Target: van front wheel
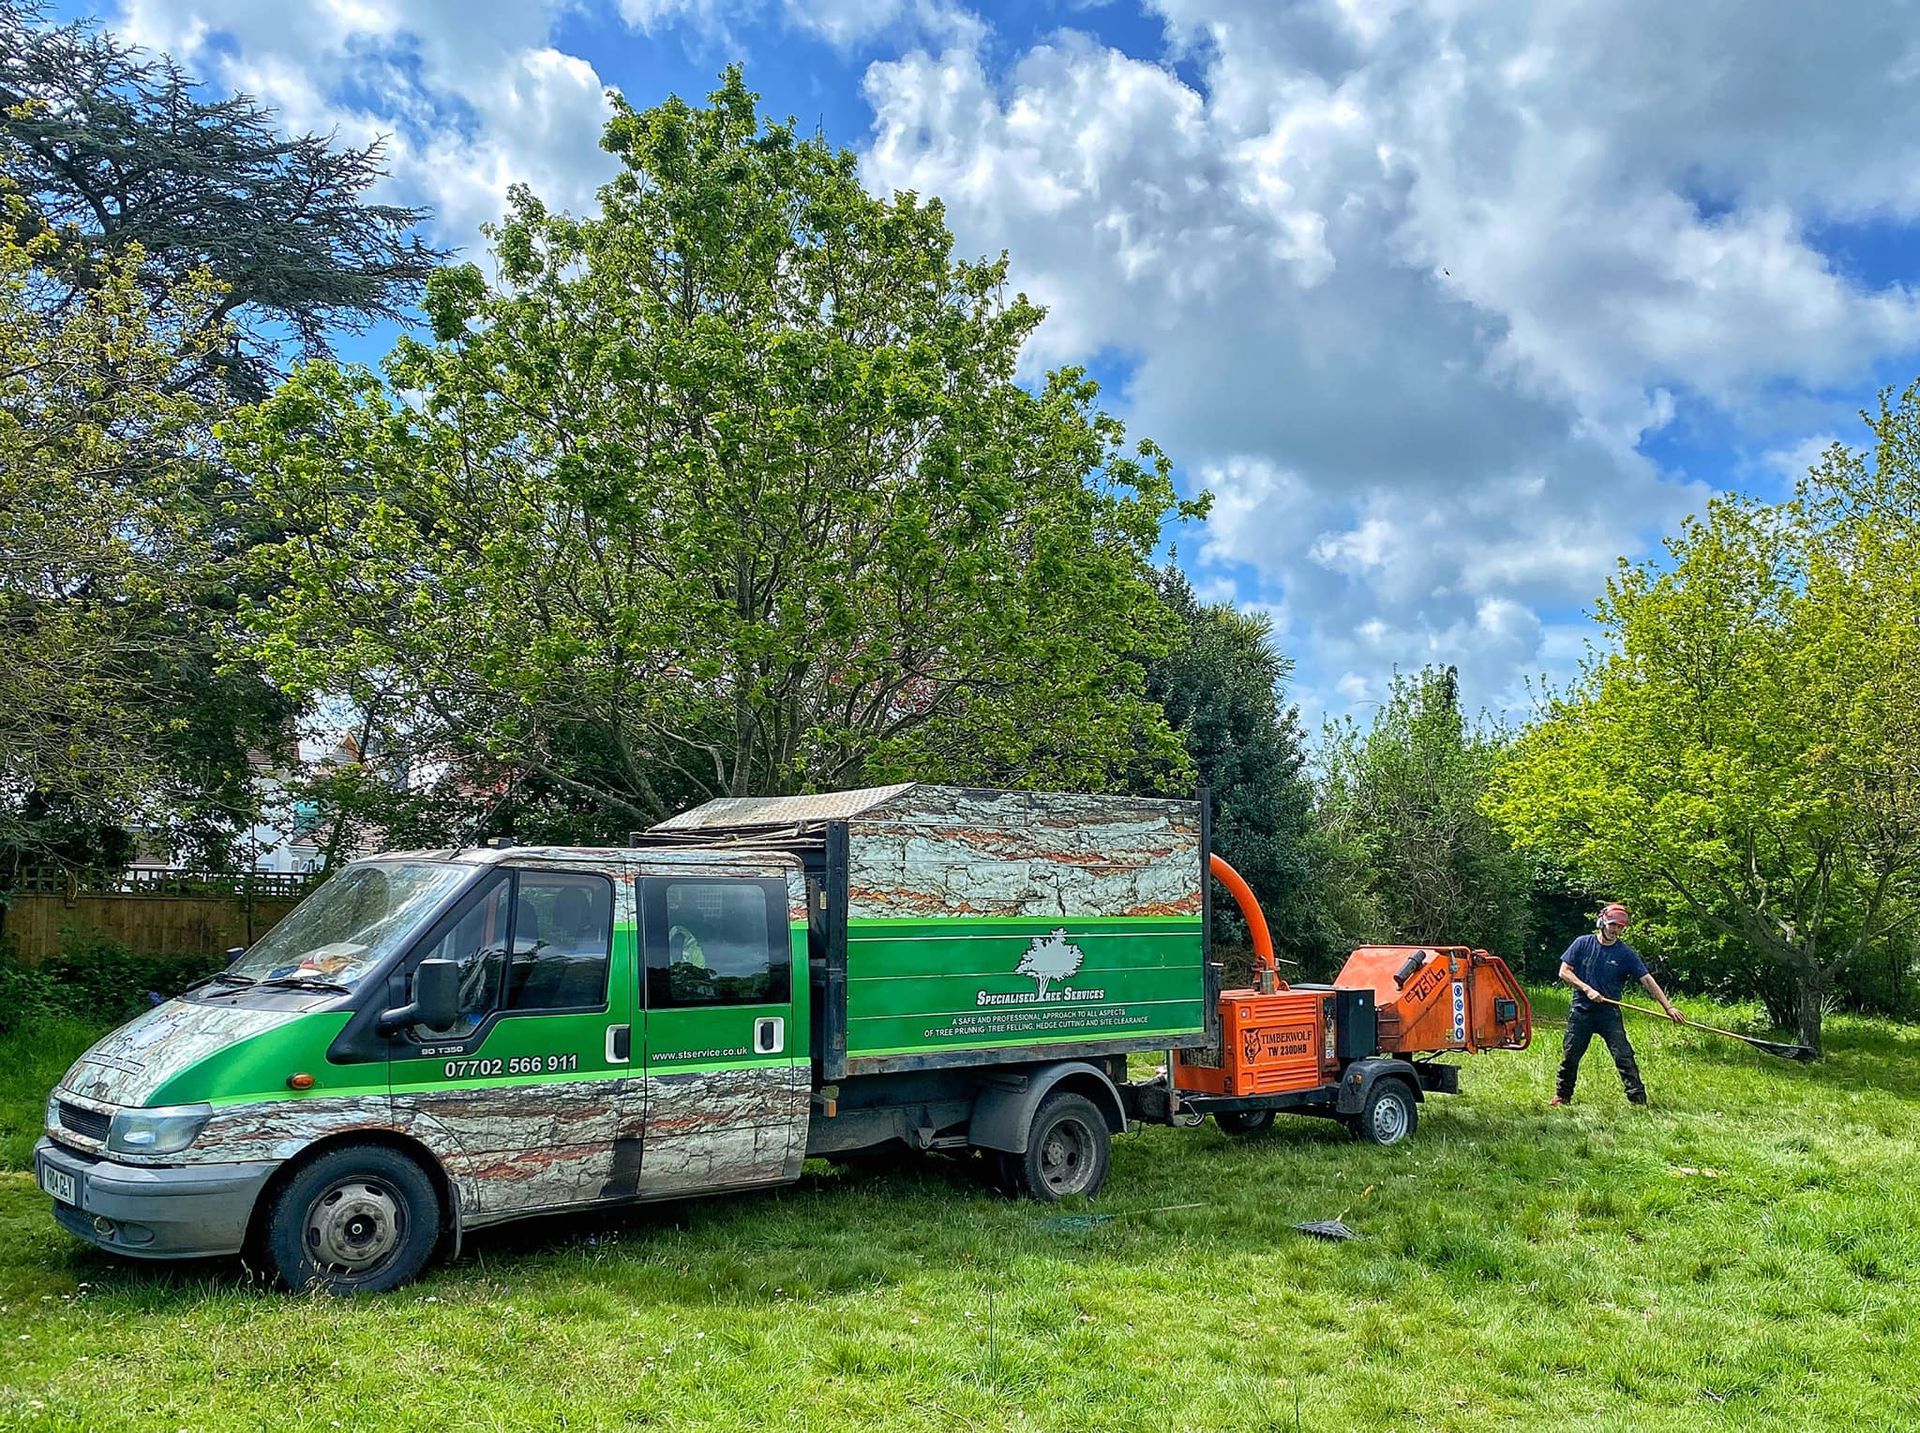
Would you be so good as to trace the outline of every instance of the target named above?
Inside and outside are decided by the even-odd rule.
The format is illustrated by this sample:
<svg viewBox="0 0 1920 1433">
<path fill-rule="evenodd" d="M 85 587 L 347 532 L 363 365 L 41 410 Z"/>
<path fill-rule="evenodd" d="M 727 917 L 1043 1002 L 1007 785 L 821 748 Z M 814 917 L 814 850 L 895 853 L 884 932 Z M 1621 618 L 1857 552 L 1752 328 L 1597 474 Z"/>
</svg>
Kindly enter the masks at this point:
<svg viewBox="0 0 1920 1433">
<path fill-rule="evenodd" d="M 287 1289 L 341 1294 L 386 1292 L 411 1280 L 424 1268 L 439 1238 L 441 1219 L 438 1199 L 428 1176 L 412 1158 L 385 1146 L 364 1143 L 328 1151 L 300 1169 L 276 1195 L 269 1211 L 263 1246 L 273 1273 Z"/>
</svg>

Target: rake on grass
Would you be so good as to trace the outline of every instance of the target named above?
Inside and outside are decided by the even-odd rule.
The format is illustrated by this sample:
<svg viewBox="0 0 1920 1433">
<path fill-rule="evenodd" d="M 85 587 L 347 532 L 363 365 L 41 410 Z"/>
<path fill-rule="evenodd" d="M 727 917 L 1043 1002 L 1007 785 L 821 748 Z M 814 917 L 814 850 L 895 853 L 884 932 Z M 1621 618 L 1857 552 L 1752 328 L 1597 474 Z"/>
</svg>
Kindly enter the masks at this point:
<svg viewBox="0 0 1920 1433">
<path fill-rule="evenodd" d="M 1804 1062 L 1816 1060 L 1819 1053 L 1810 1046 L 1791 1042 L 1765 1040 L 1687 1019 L 1683 1022 L 1686 1027 L 1702 1030 L 1742 1042 L 1765 1053 L 1781 1058 Z M 1626 1010 L 1667 1020 L 1665 1013 L 1653 1008 L 1601 996 L 1602 1001 Z"/>
</svg>

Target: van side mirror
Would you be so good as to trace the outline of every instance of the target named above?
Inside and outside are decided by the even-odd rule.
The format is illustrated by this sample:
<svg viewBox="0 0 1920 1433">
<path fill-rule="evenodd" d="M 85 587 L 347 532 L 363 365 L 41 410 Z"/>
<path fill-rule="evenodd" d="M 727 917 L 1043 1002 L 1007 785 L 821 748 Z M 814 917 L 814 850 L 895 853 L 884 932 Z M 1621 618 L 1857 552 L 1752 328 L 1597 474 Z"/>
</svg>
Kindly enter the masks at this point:
<svg viewBox="0 0 1920 1433">
<path fill-rule="evenodd" d="M 451 1026 L 460 1014 L 460 968 L 458 962 L 442 959 L 427 959 L 420 963 L 413 974 L 412 999 L 408 1004 L 386 1011 L 378 1021 L 380 1034 L 391 1034 L 407 1025 L 420 1024 L 432 1029 L 443 1029 Z"/>
<path fill-rule="evenodd" d="M 243 946 L 235 946 L 227 949 L 225 953 L 227 965 L 229 968 L 245 954 L 247 947 Z"/>
</svg>

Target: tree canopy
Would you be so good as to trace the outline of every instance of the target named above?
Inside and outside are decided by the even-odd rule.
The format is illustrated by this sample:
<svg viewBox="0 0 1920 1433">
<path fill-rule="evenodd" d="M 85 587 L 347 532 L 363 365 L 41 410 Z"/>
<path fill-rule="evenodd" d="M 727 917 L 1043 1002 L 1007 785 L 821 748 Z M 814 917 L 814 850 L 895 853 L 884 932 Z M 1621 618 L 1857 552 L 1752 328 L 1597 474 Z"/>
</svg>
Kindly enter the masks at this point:
<svg viewBox="0 0 1920 1433">
<path fill-rule="evenodd" d="M 1669 561 L 1622 567 L 1596 612 L 1608 640 L 1517 744 L 1492 806 L 1522 841 L 1562 859 L 1594 883 L 1721 935 L 1790 972 L 1799 1039 L 1818 1045 L 1823 1007 L 1837 978 L 1866 951 L 1913 921 L 1920 877 L 1920 721 L 1912 697 L 1920 687 L 1920 383 L 1866 415 L 1875 439 L 1871 453 L 1833 446 L 1784 504 L 1724 496 L 1667 543 Z"/>
<path fill-rule="evenodd" d="M 54 240 L 43 233 L 23 243 L 19 223 L 0 225 L 0 507 L 8 526 L 0 569 L 0 612 L 8 657 L 0 666 L 0 848 L 16 863 L 125 813 L 165 803 L 188 815 L 224 785 L 203 768 L 190 783 L 175 782 L 162 752 L 178 749 L 191 724 L 163 699 L 177 682 L 168 617 L 184 573 L 203 565 L 191 463 L 206 430 L 208 395 L 202 386 L 175 383 L 181 356 L 205 340 L 219 291 L 203 279 L 168 287 L 145 282 L 139 249 L 100 264 L 94 284 L 70 302 L 48 308 L 39 261 Z M 0 202 L 16 220 L 27 202 L 0 182 Z"/>
<path fill-rule="evenodd" d="M 263 395 L 277 376 L 280 338 L 287 334 L 308 354 L 326 354 L 333 333 L 359 331 L 378 319 L 404 319 L 437 261 L 444 257 L 413 232 L 425 211 L 369 201 L 368 191 L 383 174 L 381 146 L 342 147 L 331 136 L 285 134 L 274 111 L 243 94 L 208 97 L 171 59 L 130 48 L 89 21 L 54 25 L 34 0 L 0 0 L 0 162 L 31 203 L 11 221 L 49 232 L 57 242 L 38 253 L 41 269 L 76 292 L 110 280 L 113 261 L 137 245 L 145 258 L 138 275 L 152 298 L 202 272 L 219 284 L 193 337 L 193 359 L 246 397 Z"/>
<path fill-rule="evenodd" d="M 291 705 L 226 639 L 244 581 L 239 556 L 265 532 L 249 491 L 224 464 L 210 433 L 218 416 L 274 381 L 284 339 L 323 351 L 327 332 L 399 315 L 437 256 L 403 232 L 417 212 L 366 203 L 367 188 L 379 175 L 377 149 L 341 150 L 325 137 L 280 135 L 273 113 L 244 96 L 206 96 L 168 60 L 131 49 L 87 23 L 54 25 L 40 5 L 0 0 L 0 518 L 0 616 L 8 643 L 0 690 L 0 895 L 20 868 L 44 864 L 114 867 L 132 851 L 131 824 L 183 857 L 218 860 L 255 813 L 253 752 L 286 745 Z"/>
<path fill-rule="evenodd" d="M 1480 807 L 1504 746 L 1505 733 L 1468 720 L 1461 711 L 1455 669 L 1429 667 L 1415 675 L 1395 674 L 1388 695 L 1365 730 L 1350 720 L 1328 726 L 1322 758 L 1325 768 L 1321 812 L 1332 840 L 1351 851 L 1370 935 L 1383 941 L 1474 945 L 1517 962 L 1527 935 L 1531 867 Z"/>
<path fill-rule="evenodd" d="M 437 273 L 426 295 L 435 341 L 401 340 L 379 376 L 362 369 L 306 364 L 267 402 L 224 427 L 228 450 L 289 536 L 257 553 L 277 584 L 251 610 L 261 655 L 290 688 L 349 696 L 386 749 L 584 802 L 575 824 L 618 832 L 713 794 L 829 788 L 903 776 L 1096 789 L 1124 757 L 1158 784 L 1186 782 L 1186 754 L 1141 686 L 1141 664 L 1173 640 L 1148 563 L 1167 519 L 1201 510 L 1175 498 L 1166 457 L 1095 407 L 1096 387 L 1077 369 L 1016 383 L 1019 352 L 1042 312 L 1005 286 L 1006 260 L 956 260 L 939 203 L 865 192 L 850 154 L 760 117 L 737 69 L 701 108 L 673 99 L 643 112 L 619 104 L 602 144 L 623 162 L 592 220 L 551 213 L 523 187 L 493 237 L 496 274 L 468 264 Z"/>
</svg>

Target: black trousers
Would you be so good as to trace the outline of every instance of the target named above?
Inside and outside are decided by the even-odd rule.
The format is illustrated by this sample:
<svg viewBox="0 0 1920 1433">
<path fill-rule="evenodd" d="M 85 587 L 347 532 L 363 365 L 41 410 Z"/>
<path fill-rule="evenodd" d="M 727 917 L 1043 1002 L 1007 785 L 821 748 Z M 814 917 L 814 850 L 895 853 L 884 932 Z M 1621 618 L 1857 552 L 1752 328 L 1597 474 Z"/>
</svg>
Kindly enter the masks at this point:
<svg viewBox="0 0 1920 1433">
<path fill-rule="evenodd" d="M 1596 1034 L 1605 1042 L 1619 1071 L 1627 1098 L 1634 1103 L 1644 1103 L 1648 1098 L 1633 1049 L 1626 1033 L 1622 1012 L 1614 1006 L 1597 1006 L 1585 1009 L 1576 1006 L 1570 1012 L 1563 1039 L 1563 1057 L 1556 1077 L 1556 1093 L 1563 1101 L 1572 1099 L 1580 1063 Z"/>
</svg>

